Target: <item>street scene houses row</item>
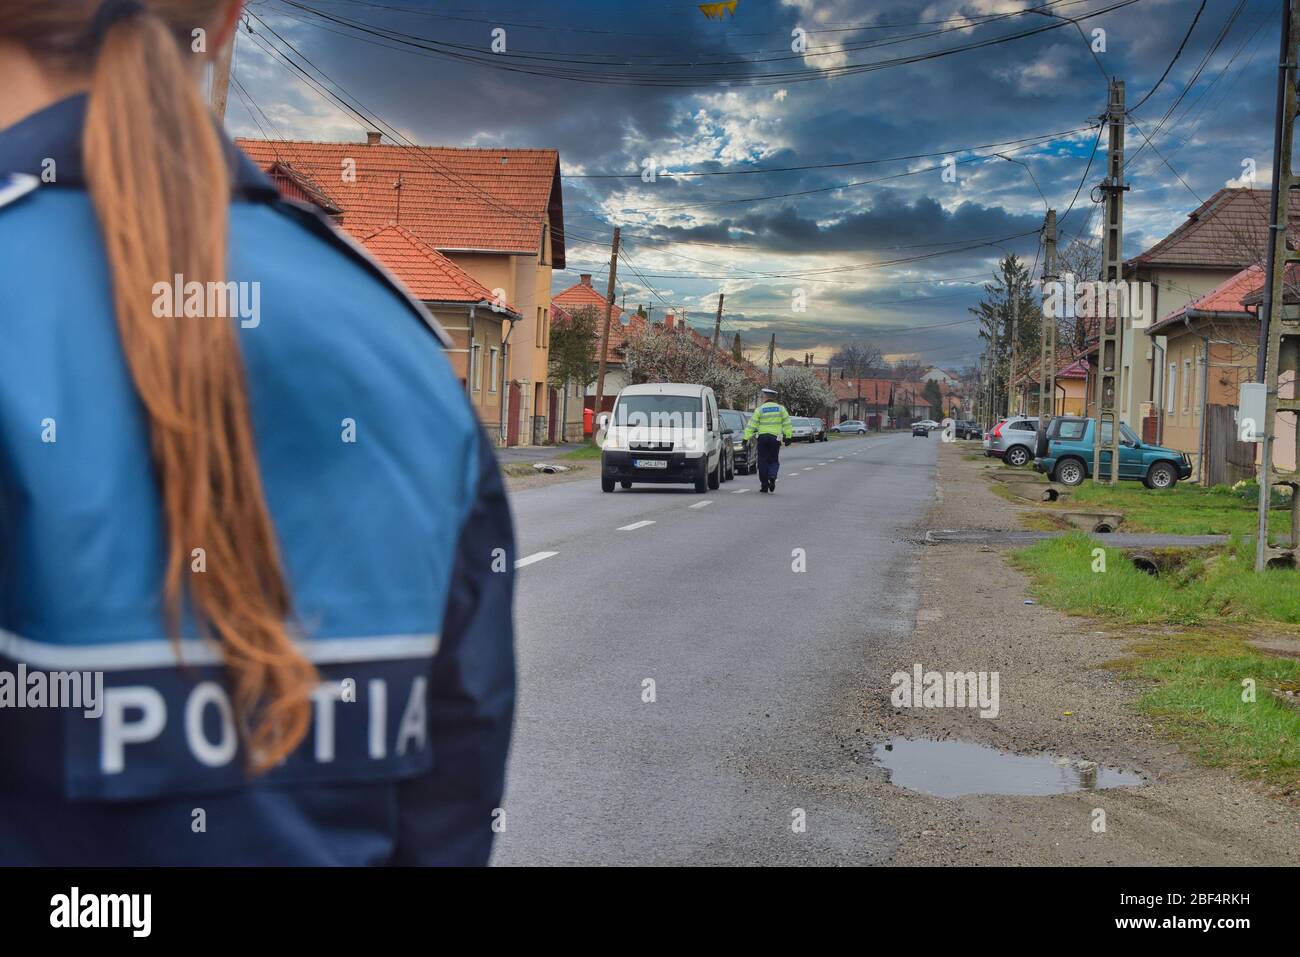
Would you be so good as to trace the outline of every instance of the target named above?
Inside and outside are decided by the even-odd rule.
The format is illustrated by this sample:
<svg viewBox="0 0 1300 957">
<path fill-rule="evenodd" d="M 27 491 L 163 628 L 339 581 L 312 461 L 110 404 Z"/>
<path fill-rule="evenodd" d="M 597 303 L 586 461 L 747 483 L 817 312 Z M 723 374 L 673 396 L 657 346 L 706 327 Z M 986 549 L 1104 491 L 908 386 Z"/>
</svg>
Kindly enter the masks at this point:
<svg viewBox="0 0 1300 957">
<path fill-rule="evenodd" d="M 596 383 L 552 382 L 547 374 L 551 330 L 581 309 L 595 309 L 603 325 L 607 298 L 586 273 L 566 289 L 552 294 L 553 271 L 565 269 L 564 219 L 559 157 L 556 150 L 423 147 L 389 144 L 373 131 L 364 143 L 239 139 L 239 144 L 289 199 L 317 205 L 405 285 L 451 336 L 450 360 L 483 424 L 500 445 L 579 441 L 592 425 L 585 411 L 595 406 Z M 909 380 L 849 378 L 829 363 L 813 367 L 835 394 L 835 403 L 821 413 L 828 423 L 861 418 L 873 428 L 896 427 L 933 414 L 924 392 L 928 379 L 939 384 L 944 413 L 970 414 L 973 404 L 963 383 L 954 373 L 933 367 Z M 629 382 L 622 356 L 628 337 L 651 326 L 682 333 L 719 354 L 719 361 L 736 363 L 757 391 L 767 380 L 767 370 L 720 347 L 670 313 L 653 324 L 642 310 L 632 313 L 611 305 L 602 409 L 607 412 L 620 388 Z"/>
<path fill-rule="evenodd" d="M 1255 446 L 1237 441 L 1238 385 L 1255 380 L 1270 202 L 1269 191 L 1225 186 L 1198 206 L 1167 236 L 1123 264 L 1126 281 L 1146 284 L 1140 307 L 1125 326 L 1117 401 L 1121 417 L 1142 439 L 1188 453 L 1194 464 L 1193 477 L 1207 484 L 1232 483 L 1255 474 Z M 1095 384 L 1098 356 L 1095 333 L 1080 354 L 1057 353 L 1055 414 L 1092 414 L 1095 408 Z M 1038 413 L 1039 369 L 1037 359 L 1024 365 L 1015 379 L 1017 409 L 1030 414 Z M 1279 468 L 1293 468 L 1296 454 L 1291 413 L 1279 413 L 1274 461 Z M 1292 315 L 1298 302 L 1292 269 L 1287 272 L 1286 310 Z M 1280 379 L 1282 396 L 1289 395 L 1295 372 L 1285 372 Z M 1292 219 L 1300 217 L 1300 197 L 1290 196 Z"/>
</svg>

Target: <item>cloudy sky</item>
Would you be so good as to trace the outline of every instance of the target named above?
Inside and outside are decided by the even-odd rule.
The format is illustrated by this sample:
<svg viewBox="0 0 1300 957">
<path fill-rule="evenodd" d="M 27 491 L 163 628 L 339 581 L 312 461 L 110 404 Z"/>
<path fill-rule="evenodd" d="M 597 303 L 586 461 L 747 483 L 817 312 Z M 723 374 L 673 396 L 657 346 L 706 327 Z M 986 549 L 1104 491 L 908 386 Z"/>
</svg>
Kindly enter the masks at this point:
<svg viewBox="0 0 1300 957">
<path fill-rule="evenodd" d="M 1100 221 L 1090 196 L 1104 169 L 1105 136 L 1084 182 L 1106 96 L 1106 74 L 1125 79 L 1130 107 L 1144 98 L 1171 64 L 1202 4 L 1197 0 L 738 0 L 734 15 L 711 21 L 692 2 L 653 0 L 251 0 L 251 35 L 240 35 L 227 124 L 236 135 L 363 142 L 368 125 L 322 92 L 328 90 L 421 144 L 557 148 L 563 164 L 568 271 L 556 273 L 556 290 L 591 271 L 603 290 L 613 225 L 622 226 L 626 256 L 616 279 L 627 304 L 684 311 L 695 326 L 710 329 L 718 292 L 726 292 L 724 335 L 738 332 L 755 355 L 775 332 L 780 355 L 828 354 L 846 340 L 870 340 L 888 356 L 959 367 L 979 356 L 973 306 L 998 257 L 1010 250 L 1034 262 L 1046 202 L 1063 214 L 1062 243 L 1094 233 Z M 1250 160 L 1258 187 L 1269 185 L 1279 0 L 1206 0 L 1183 51 L 1129 127 L 1125 253 L 1132 256 L 1161 238 L 1216 189 L 1240 183 Z M 270 50 L 298 60 L 320 85 L 315 89 Z"/>
</svg>

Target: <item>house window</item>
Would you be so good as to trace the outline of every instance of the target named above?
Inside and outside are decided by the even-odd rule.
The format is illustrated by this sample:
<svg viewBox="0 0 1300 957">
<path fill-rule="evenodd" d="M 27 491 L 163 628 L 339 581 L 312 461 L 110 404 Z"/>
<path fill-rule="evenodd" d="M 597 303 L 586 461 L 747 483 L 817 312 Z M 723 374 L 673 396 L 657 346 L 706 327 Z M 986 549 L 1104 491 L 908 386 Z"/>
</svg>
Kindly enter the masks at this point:
<svg viewBox="0 0 1300 957">
<path fill-rule="evenodd" d="M 545 308 L 537 307 L 537 321 L 536 326 L 537 330 L 536 345 L 540 348 L 546 348 L 549 340 L 548 331 L 548 325 L 549 311 Z"/>
<path fill-rule="evenodd" d="M 477 343 L 473 343 L 471 347 L 470 356 L 470 366 L 469 375 L 473 391 L 481 391 L 481 376 L 482 372 L 480 362 L 480 352 L 481 346 Z"/>
<path fill-rule="evenodd" d="M 541 245 L 539 260 L 539 265 L 545 266 L 550 264 L 550 229 L 549 224 L 543 224 L 542 228 Z"/>
<path fill-rule="evenodd" d="M 497 392 L 498 370 L 498 349 L 494 347 L 489 349 L 489 366 L 488 373 L 489 377 L 488 392 Z"/>
<path fill-rule="evenodd" d="M 1167 387 L 1166 412 L 1172 414 L 1176 412 L 1177 382 L 1177 366 L 1176 362 L 1170 362 L 1168 366 Z"/>
<path fill-rule="evenodd" d="M 1183 389 L 1183 412 L 1186 413 L 1190 411 L 1192 400 L 1192 382 L 1193 378 L 1192 373 L 1192 361 L 1189 359 L 1185 359 L 1183 365 L 1183 374 L 1184 378 Z"/>
</svg>

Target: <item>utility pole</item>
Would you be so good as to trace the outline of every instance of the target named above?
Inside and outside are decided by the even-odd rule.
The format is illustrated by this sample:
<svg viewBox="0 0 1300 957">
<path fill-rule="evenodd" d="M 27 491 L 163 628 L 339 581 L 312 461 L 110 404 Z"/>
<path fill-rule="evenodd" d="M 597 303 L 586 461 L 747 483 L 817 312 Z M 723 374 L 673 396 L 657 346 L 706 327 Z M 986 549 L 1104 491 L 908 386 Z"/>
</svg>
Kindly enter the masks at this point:
<svg viewBox="0 0 1300 957">
<path fill-rule="evenodd" d="M 606 306 L 600 346 L 597 386 L 593 411 L 597 416 L 603 411 L 602 407 L 606 370 L 607 350 L 615 292 L 616 273 L 620 240 L 620 227 L 615 227 L 613 236 L 606 301 Z"/>
<path fill-rule="evenodd" d="M 769 387 L 773 387 L 774 377 L 774 361 L 775 333 L 772 333 L 770 341 L 768 355 L 768 368 L 767 383 Z"/>
<path fill-rule="evenodd" d="M 212 76 L 210 96 L 210 106 L 219 123 L 223 123 L 226 109 L 233 53 L 239 28 L 235 28 L 226 44 L 217 54 L 212 63 Z"/>
<path fill-rule="evenodd" d="M 1048 209 L 1044 227 L 1044 265 L 1043 276 L 1044 292 L 1042 298 L 1044 304 L 1041 327 L 1039 412 L 1040 429 L 1045 430 L 1054 414 L 1055 376 L 1056 317 L 1053 310 L 1046 307 L 1049 296 L 1048 286 L 1057 281 L 1056 262 L 1057 243 L 1056 226 L 1056 210 Z"/>
<path fill-rule="evenodd" d="M 1278 411 L 1300 412 L 1300 398 L 1278 398 L 1279 373 L 1284 351 L 1289 371 L 1296 371 L 1300 321 L 1285 315 L 1286 267 L 1300 260 L 1300 254 L 1287 248 L 1290 195 L 1300 184 L 1292 170 L 1292 140 L 1297 110 L 1296 59 L 1300 41 L 1300 0 L 1288 0 L 1283 4 L 1271 192 L 1270 243 L 1267 260 L 1267 280 L 1259 315 L 1261 323 L 1257 373 L 1266 390 L 1266 420 L 1254 426 L 1261 435 L 1255 572 L 1265 572 L 1271 490 L 1274 485 L 1289 485 L 1292 490 L 1290 547 L 1300 542 L 1300 471 L 1278 472 L 1272 468 L 1272 435 Z M 1300 440 L 1300 417 L 1294 429 Z"/>
<path fill-rule="evenodd" d="M 1016 414 L 1014 381 L 1018 356 L 1019 299 L 1018 292 L 1018 284 L 1014 280 L 1008 287 L 1011 298 L 1011 335 L 1010 352 L 1007 385 L 1007 413 L 1008 419 Z"/>
<path fill-rule="evenodd" d="M 725 294 L 720 292 L 715 320 L 715 327 L 713 341 L 713 346 L 715 353 L 719 347 L 721 318 L 722 314 L 724 297 Z"/>
<path fill-rule="evenodd" d="M 1103 292 L 1094 298 L 1101 308 L 1098 329 L 1098 366 L 1096 382 L 1096 422 L 1093 471 L 1094 481 L 1099 484 L 1116 484 L 1119 478 L 1120 419 L 1118 381 L 1122 367 L 1124 320 L 1112 306 L 1118 298 L 1105 292 L 1123 279 L 1123 194 L 1129 189 L 1123 184 L 1124 144 L 1126 117 L 1124 80 L 1111 79 L 1107 114 L 1108 130 L 1108 175 L 1100 187 L 1105 197 L 1105 218 L 1102 245 L 1102 270 Z M 1101 468 L 1103 452 L 1102 432 L 1108 422 L 1110 427 L 1108 476 L 1103 477 Z"/>
</svg>

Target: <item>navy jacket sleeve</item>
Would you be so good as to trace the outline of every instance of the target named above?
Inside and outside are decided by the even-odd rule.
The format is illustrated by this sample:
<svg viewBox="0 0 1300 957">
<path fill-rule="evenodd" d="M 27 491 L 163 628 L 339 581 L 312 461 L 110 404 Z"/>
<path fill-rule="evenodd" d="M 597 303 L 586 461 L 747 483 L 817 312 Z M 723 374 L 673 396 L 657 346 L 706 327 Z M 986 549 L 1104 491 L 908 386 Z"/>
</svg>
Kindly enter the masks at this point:
<svg viewBox="0 0 1300 957">
<path fill-rule="evenodd" d="M 460 537 L 439 650 L 434 660 L 429 703 L 434 766 L 430 773 L 400 785 L 397 847 L 395 865 L 486 865 L 493 841 L 493 812 L 501 803 L 514 709 L 516 685 L 513 636 L 514 534 L 507 499 L 494 452 L 480 428 L 479 433 L 477 493 Z"/>
</svg>

